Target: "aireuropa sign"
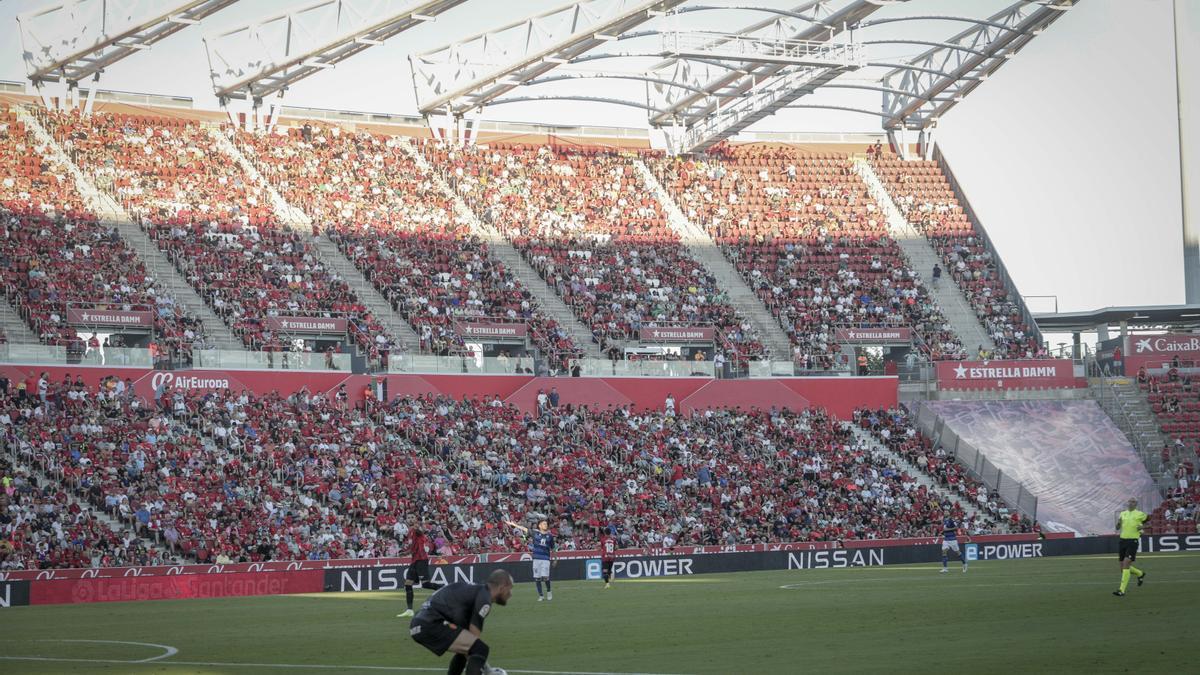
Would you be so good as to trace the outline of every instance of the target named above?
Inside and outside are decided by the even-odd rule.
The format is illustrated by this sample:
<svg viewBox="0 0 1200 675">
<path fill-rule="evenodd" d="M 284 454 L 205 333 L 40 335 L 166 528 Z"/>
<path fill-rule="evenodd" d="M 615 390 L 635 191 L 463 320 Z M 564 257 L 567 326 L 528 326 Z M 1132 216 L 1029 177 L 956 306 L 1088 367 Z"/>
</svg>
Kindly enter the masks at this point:
<svg viewBox="0 0 1200 675">
<path fill-rule="evenodd" d="M 178 374 L 168 371 L 155 371 L 151 377 L 151 388 L 156 391 L 163 386 L 191 391 L 227 390 L 231 386 L 229 378 L 220 376 L 190 375 Z"/>
</svg>

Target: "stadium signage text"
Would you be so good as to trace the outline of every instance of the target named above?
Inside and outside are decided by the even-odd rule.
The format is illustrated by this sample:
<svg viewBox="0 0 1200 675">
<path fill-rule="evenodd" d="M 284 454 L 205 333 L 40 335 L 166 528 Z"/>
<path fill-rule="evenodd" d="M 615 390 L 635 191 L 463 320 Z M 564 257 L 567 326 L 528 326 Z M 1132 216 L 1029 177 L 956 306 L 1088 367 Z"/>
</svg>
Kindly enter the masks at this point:
<svg viewBox="0 0 1200 675">
<path fill-rule="evenodd" d="M 148 328 L 153 325 L 153 314 L 149 311 L 96 310 L 90 309 L 78 309 L 68 308 L 66 312 L 66 322 L 73 325 L 94 326 L 115 326 Z"/>
<path fill-rule="evenodd" d="M 378 591 L 401 590 L 404 586 L 406 567 L 387 567 L 379 568 L 342 569 L 337 571 L 339 578 L 337 585 L 339 591 Z M 447 565 L 442 566 L 434 565 L 431 569 L 431 580 L 436 583 L 445 584 L 462 581 L 475 583 L 475 570 L 473 566 Z"/>
<path fill-rule="evenodd" d="M 455 325 L 457 332 L 464 337 L 489 338 L 525 338 L 529 332 L 526 324 L 514 323 L 493 323 L 471 322 L 461 322 Z"/>
<path fill-rule="evenodd" d="M 639 333 L 639 340 L 649 342 L 692 342 L 707 343 L 713 341 L 715 334 L 714 329 L 697 327 L 695 328 L 640 328 Z"/>
<path fill-rule="evenodd" d="M 835 341 L 839 343 L 863 343 L 886 344 L 909 344 L 912 340 L 912 328 L 871 328 L 867 329 L 847 328 L 837 328 L 835 332 Z"/>
<path fill-rule="evenodd" d="M 348 328 L 348 319 L 334 318 L 286 316 L 278 316 L 265 318 L 265 324 L 268 329 L 278 332 L 306 334 L 338 334 L 345 333 Z"/>
<path fill-rule="evenodd" d="M 787 557 L 787 569 L 820 569 L 877 566 L 885 565 L 884 549 L 880 548 L 850 549 L 789 553 Z"/>
<path fill-rule="evenodd" d="M 969 361 L 944 361 L 937 364 L 939 387 L 945 389 L 999 389 L 1022 388 L 1073 388 L 1079 386 L 1074 374 L 1074 363 L 1068 359 L 1044 359 L 1040 360 L 1018 360 L 973 362 Z"/>
<path fill-rule="evenodd" d="M 162 385 L 188 390 L 206 390 L 227 389 L 231 387 L 229 378 L 177 375 L 172 372 L 155 372 L 151 379 L 151 386 L 156 392 Z"/>
<path fill-rule="evenodd" d="M 1039 558 L 1044 557 L 1042 543 L 1008 544 L 966 544 L 964 553 L 969 561 L 980 560 L 997 560 Z"/>
<path fill-rule="evenodd" d="M 1152 369 L 1164 367 L 1174 357 L 1189 361 L 1200 361 L 1200 336 L 1188 334 L 1166 334 L 1154 336 L 1134 335 L 1126 337 L 1125 359 L 1125 374 L 1134 374 L 1140 366 Z"/>
</svg>

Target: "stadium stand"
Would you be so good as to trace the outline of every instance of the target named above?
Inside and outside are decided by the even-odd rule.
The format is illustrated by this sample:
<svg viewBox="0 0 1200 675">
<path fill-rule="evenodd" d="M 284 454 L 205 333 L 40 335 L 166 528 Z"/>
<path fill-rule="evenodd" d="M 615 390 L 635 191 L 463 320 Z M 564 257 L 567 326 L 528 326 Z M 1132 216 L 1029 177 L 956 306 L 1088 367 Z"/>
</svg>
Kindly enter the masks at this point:
<svg viewBox="0 0 1200 675">
<path fill-rule="evenodd" d="M 715 326 L 723 349 L 751 358 L 763 357 L 765 349 L 751 324 L 733 308 L 711 274 L 689 256 L 676 233 L 668 225 L 661 206 L 641 182 L 629 160 L 618 152 L 601 148 L 497 143 L 460 149 L 426 141 L 421 149 L 477 214 L 499 230 L 592 331 L 594 341 L 602 347 L 637 339 L 641 327 L 672 326 Z"/>
<path fill-rule="evenodd" d="M 1005 505 L 1000 495 L 970 475 L 941 445 L 935 446 L 929 438 L 919 432 L 907 410 L 899 408 L 877 410 L 863 409 L 855 411 L 854 418 L 857 423 L 894 452 L 902 456 L 942 488 L 959 499 L 974 504 L 978 510 L 987 514 L 993 519 L 992 526 L 997 522 L 1006 522 L 1011 530 L 1026 532 L 1038 529 L 1038 525 Z"/>
<path fill-rule="evenodd" d="M 844 154 L 812 153 L 796 147 L 764 145 L 718 146 L 700 159 L 673 158 L 653 161 L 654 171 L 691 221 L 706 229 L 776 317 L 795 344 L 796 360 L 828 369 L 841 350 L 834 340 L 835 327 L 911 326 L 920 338 L 925 352 L 935 359 L 962 358 L 963 348 L 889 236 L 883 218 Z"/>
<path fill-rule="evenodd" d="M 82 507 L 59 486 L 48 483 L 42 484 L 26 470 L 18 468 L 0 456 L 0 485 L 4 486 L 0 498 L 0 571 L 27 569 L 75 568 L 162 564 L 164 560 L 162 553 L 139 539 L 130 531 L 118 534 L 99 519 L 92 509 Z"/>
<path fill-rule="evenodd" d="M 304 210 L 419 334 L 421 351 L 445 354 L 461 350 L 462 341 L 453 324 L 455 320 L 487 320 L 518 321 L 530 324 L 532 341 L 547 354 L 574 353 L 570 338 L 551 320 L 541 314 L 528 291 L 490 255 L 487 247 L 453 212 L 452 206 L 393 138 L 363 132 L 351 133 L 334 126 L 310 126 L 290 129 L 287 135 L 238 133 L 236 140 L 289 203 Z"/>
<path fill-rule="evenodd" d="M 952 188 L 936 162 L 921 160 L 906 161 L 877 147 L 869 153 L 869 159 L 897 206 L 915 228 L 927 237 L 941 256 L 946 269 L 971 303 L 996 346 L 995 353 L 972 354 L 980 358 L 1032 358 L 1046 355 L 1036 336 L 1023 321 L 1020 305 L 1008 293 L 998 275 L 995 261 L 959 203 Z"/>
<path fill-rule="evenodd" d="M 319 264 L 303 233 L 288 229 L 275 218 L 265 188 L 249 180 L 234 163 L 224 158 L 205 128 L 197 120 L 104 113 L 90 115 L 39 110 L 43 122 L 75 163 L 85 171 L 98 187 L 109 192 L 133 215 L 218 315 L 252 348 L 270 351 L 291 349 L 288 339 L 267 329 L 262 319 L 272 315 L 337 316 L 349 319 L 354 340 L 366 350 L 374 346 L 383 330 L 343 281 Z"/>
<path fill-rule="evenodd" d="M 1162 449 L 1162 461 L 1176 483 L 1167 493 L 1167 498 L 1151 515 L 1151 526 L 1156 533 L 1168 532 L 1197 533 L 1197 510 L 1200 506 L 1200 474 L 1196 473 L 1200 461 L 1200 387 L 1193 385 L 1193 373 L 1180 368 L 1177 360 L 1163 375 L 1151 375 L 1143 368 L 1137 374 L 1138 387 L 1145 393 L 1162 431 L 1170 440 Z"/>
<path fill-rule="evenodd" d="M 665 413 L 547 407 L 533 416 L 496 401 L 406 397 L 360 409 L 305 392 L 286 398 L 232 392 L 202 394 L 164 388 L 152 403 L 142 403 L 124 383 L 110 377 L 93 391 L 73 382 L 49 383 L 46 405 L 28 395 L 5 398 L 3 415 L 23 422 L 8 426 L 8 445 L 20 461 L 37 465 L 97 507 L 189 558 L 207 562 L 222 554 L 233 560 L 394 556 L 409 514 L 438 525 L 447 552 L 519 550 L 522 544 L 498 520 L 540 512 L 555 519 L 566 548 L 594 547 L 600 529 L 612 523 L 630 545 L 712 544 L 930 536 L 945 511 L 962 516 L 958 503 L 932 493 L 854 440 L 847 425 L 816 409 L 803 413 L 717 409 L 685 417 Z"/>
<path fill-rule="evenodd" d="M 187 363 L 194 345 L 203 346 L 203 326 L 200 320 L 177 307 L 173 298 L 158 287 L 132 249 L 123 242 L 112 227 L 100 223 L 87 209 L 66 169 L 52 161 L 8 106 L 0 106 L 0 229 L 0 251 L 6 297 L 42 341 L 83 355 L 88 336 L 66 323 L 66 309 L 70 306 L 98 309 L 153 311 L 157 345 L 168 355 L 177 355 Z"/>
<path fill-rule="evenodd" d="M 955 435 L 975 448 L 1000 470 L 1022 484 L 1038 498 L 1038 520 L 1047 526 L 1064 525 L 1077 532 L 1105 534 L 1111 532 L 1116 513 L 1108 507 L 1120 504 L 1131 496 L 1138 498 L 1143 509 L 1150 513 L 1160 505 L 1162 498 L 1140 457 L 1111 419 L 1092 400 L 950 401 L 924 402 Z"/>
</svg>

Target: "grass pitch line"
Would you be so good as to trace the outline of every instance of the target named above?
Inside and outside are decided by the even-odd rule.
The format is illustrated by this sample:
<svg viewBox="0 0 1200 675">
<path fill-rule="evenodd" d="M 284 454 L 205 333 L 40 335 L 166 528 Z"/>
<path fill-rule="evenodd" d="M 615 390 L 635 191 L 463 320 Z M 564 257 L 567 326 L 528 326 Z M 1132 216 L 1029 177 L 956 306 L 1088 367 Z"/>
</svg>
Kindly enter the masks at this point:
<svg viewBox="0 0 1200 675">
<path fill-rule="evenodd" d="M 444 672 L 445 668 L 355 665 L 297 664 L 234 662 L 174 661 L 161 661 L 168 656 L 175 654 L 179 650 L 163 645 L 151 645 L 174 650 L 172 653 L 141 660 L 100 659 L 28 656 L 0 656 L 0 661 L 27 661 L 73 663 L 170 666 L 194 666 L 248 668 L 326 670 L 359 670 L 393 672 Z M 507 668 L 506 672 L 533 675 L 683 675 L 681 674 L 612 672 L 594 671 L 568 671 L 524 670 Z M 53 642 L 84 642 L 145 645 L 150 643 L 94 640 L 46 640 Z"/>
</svg>

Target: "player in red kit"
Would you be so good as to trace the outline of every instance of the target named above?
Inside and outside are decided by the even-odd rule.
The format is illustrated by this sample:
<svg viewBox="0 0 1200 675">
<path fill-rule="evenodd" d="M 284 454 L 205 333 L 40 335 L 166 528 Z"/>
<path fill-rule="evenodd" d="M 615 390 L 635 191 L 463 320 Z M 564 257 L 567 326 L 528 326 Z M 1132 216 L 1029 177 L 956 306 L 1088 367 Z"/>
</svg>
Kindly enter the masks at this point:
<svg viewBox="0 0 1200 675">
<path fill-rule="evenodd" d="M 615 537 L 611 534 L 606 532 L 600 539 L 600 546 L 602 566 L 602 576 L 605 583 L 605 588 L 611 588 L 611 582 L 613 566 L 615 559 L 617 545 Z"/>
<path fill-rule="evenodd" d="M 409 537 L 411 561 L 405 576 L 405 590 L 407 607 L 406 611 L 397 616 L 402 617 L 413 617 L 414 584 L 420 583 L 421 587 L 436 591 L 444 586 L 431 580 L 429 569 L 429 552 L 431 545 L 423 527 L 418 524 L 411 529 Z"/>
</svg>

